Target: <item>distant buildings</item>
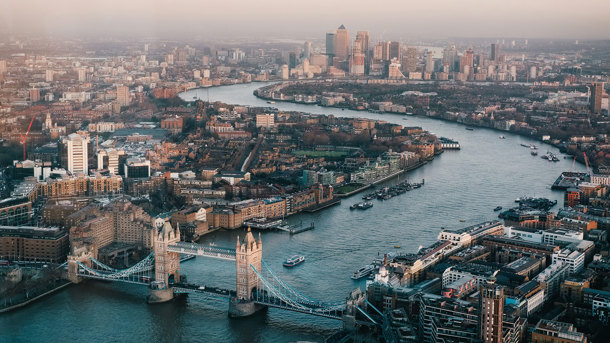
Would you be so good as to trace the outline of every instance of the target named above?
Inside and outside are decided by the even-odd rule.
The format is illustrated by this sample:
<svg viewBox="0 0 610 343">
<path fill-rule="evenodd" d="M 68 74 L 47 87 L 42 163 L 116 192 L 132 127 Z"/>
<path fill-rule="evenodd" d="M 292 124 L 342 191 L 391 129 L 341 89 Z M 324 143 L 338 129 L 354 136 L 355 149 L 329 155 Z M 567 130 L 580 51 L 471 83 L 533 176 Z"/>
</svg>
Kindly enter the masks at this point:
<svg viewBox="0 0 610 343">
<path fill-rule="evenodd" d="M 117 86 L 116 91 L 117 92 L 116 99 L 117 103 L 121 106 L 128 106 L 130 103 L 130 98 L 129 87 L 125 86 Z"/>
</svg>

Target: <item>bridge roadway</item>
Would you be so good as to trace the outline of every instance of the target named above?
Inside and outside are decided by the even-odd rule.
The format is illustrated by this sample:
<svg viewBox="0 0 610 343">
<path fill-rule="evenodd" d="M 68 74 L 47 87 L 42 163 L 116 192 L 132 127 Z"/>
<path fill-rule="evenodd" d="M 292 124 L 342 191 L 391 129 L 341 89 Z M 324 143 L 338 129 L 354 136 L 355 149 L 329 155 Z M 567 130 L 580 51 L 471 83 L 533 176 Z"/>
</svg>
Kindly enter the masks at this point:
<svg viewBox="0 0 610 343">
<path fill-rule="evenodd" d="M 235 249 L 216 247 L 211 246 L 207 247 L 199 244 L 184 242 L 178 242 L 168 246 L 168 251 L 178 253 L 190 255 L 200 256 L 231 261 L 235 261 L 235 257 L 236 253 Z"/>
</svg>

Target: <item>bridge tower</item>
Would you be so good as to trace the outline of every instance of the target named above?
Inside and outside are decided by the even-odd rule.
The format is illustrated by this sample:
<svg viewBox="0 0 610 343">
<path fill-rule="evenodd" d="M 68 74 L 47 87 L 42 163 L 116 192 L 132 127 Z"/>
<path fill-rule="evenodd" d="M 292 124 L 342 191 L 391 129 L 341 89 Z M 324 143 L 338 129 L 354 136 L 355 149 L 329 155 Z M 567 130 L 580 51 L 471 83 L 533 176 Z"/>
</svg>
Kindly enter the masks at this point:
<svg viewBox="0 0 610 343">
<path fill-rule="evenodd" d="M 178 225 L 174 230 L 168 221 L 158 227 L 158 231 L 154 236 L 154 243 L 153 247 L 155 255 L 155 280 L 151 285 L 151 290 L 148 299 L 148 303 L 156 303 L 165 302 L 173 299 L 173 288 L 170 287 L 170 281 L 180 282 L 180 253 L 168 252 L 168 246 L 180 242 L 180 233 Z"/>
<path fill-rule="evenodd" d="M 263 308 L 263 306 L 254 303 L 251 299 L 252 291 L 256 289 L 260 291 L 260 281 L 252 266 L 261 273 L 262 263 L 262 241 L 259 234 L 258 242 L 254 237 L 249 227 L 246 235 L 242 241 L 237 236 L 236 251 L 236 290 L 237 296 L 232 298 L 229 307 L 229 316 L 234 317 L 242 317 L 250 315 Z"/>
<path fill-rule="evenodd" d="M 74 283 L 80 283 L 81 279 L 78 275 L 78 268 L 79 270 L 78 262 L 79 262 L 91 268 L 91 259 L 92 255 L 90 251 L 86 248 L 82 248 L 78 249 L 72 251 L 72 252 L 68 257 L 67 263 L 68 269 L 67 275 L 69 280 Z"/>
</svg>

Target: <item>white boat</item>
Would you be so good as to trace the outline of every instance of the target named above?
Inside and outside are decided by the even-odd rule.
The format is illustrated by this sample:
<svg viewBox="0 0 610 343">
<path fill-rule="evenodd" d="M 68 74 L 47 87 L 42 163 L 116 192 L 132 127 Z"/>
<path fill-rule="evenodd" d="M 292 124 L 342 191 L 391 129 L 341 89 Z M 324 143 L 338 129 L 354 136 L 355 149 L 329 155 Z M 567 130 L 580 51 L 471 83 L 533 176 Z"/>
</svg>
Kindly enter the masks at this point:
<svg viewBox="0 0 610 343">
<path fill-rule="evenodd" d="M 368 265 L 366 266 L 361 268 L 356 271 L 351 278 L 355 280 L 357 280 L 369 275 L 371 273 L 375 270 L 375 266 L 373 265 Z"/>
<path fill-rule="evenodd" d="M 293 267 L 305 261 L 305 257 L 301 255 L 294 255 L 285 261 L 283 264 L 284 267 Z"/>
</svg>

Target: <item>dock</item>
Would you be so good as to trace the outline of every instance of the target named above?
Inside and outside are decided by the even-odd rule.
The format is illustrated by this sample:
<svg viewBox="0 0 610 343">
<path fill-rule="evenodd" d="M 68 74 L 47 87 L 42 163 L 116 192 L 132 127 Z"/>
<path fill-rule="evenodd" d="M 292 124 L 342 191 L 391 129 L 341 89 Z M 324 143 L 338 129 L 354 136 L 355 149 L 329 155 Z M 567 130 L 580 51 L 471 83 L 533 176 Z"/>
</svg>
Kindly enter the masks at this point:
<svg viewBox="0 0 610 343">
<path fill-rule="evenodd" d="M 303 212 L 312 213 L 316 212 L 318 211 L 341 203 L 341 199 L 339 198 L 333 198 L 332 200 L 322 203 L 314 207 L 311 207 L 303 210 Z"/>
<path fill-rule="evenodd" d="M 291 234 L 296 234 L 314 229 L 314 222 L 311 222 L 310 226 L 304 226 L 306 227 L 301 226 L 289 225 L 283 225 L 276 228 L 279 230 L 287 232 Z"/>
</svg>

